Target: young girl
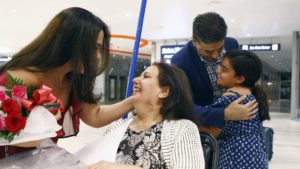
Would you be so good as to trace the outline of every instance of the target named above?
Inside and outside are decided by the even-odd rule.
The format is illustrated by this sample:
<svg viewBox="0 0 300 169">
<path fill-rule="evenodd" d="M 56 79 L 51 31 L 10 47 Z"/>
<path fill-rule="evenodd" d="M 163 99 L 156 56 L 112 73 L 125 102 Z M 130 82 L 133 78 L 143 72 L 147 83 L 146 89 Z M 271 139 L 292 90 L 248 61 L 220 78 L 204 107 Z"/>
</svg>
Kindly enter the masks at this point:
<svg viewBox="0 0 300 169">
<path fill-rule="evenodd" d="M 245 104 L 251 100 L 256 99 L 259 105 L 259 110 L 255 118 L 249 120 L 239 121 L 227 121 L 225 126 L 219 137 L 220 148 L 219 167 L 220 169 L 231 168 L 239 168 L 264 169 L 268 168 L 267 156 L 264 143 L 261 132 L 262 122 L 263 120 L 270 119 L 268 112 L 268 107 L 266 95 L 264 91 L 260 87 L 254 84 L 259 80 L 262 73 L 262 64 L 259 58 L 253 53 L 246 51 L 234 50 L 227 53 L 217 71 L 218 75 L 217 84 L 228 89 L 226 93 L 213 104 L 214 107 L 225 107 L 242 95 L 247 95 L 247 98 L 240 104 Z"/>
</svg>

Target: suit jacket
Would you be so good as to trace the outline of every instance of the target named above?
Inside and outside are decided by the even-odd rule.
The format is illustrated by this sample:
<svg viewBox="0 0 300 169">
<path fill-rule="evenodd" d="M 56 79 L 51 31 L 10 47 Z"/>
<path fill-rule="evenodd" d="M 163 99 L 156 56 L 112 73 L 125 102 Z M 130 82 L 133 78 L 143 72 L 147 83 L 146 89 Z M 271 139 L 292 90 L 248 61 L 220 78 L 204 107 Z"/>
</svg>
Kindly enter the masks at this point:
<svg viewBox="0 0 300 169">
<path fill-rule="evenodd" d="M 175 64 L 183 70 L 186 74 L 189 80 L 192 92 L 195 105 L 195 109 L 196 113 L 200 116 L 200 120 L 203 124 L 210 125 L 221 128 L 224 126 L 224 108 L 213 108 L 207 105 L 213 104 L 213 92 L 212 85 L 208 73 L 206 69 L 205 64 L 199 57 L 196 49 L 191 40 L 178 52 L 172 57 L 171 62 L 173 64 Z M 224 46 L 227 51 L 234 48 L 238 48 L 238 44 L 236 40 L 232 38 L 226 38 Z"/>
</svg>

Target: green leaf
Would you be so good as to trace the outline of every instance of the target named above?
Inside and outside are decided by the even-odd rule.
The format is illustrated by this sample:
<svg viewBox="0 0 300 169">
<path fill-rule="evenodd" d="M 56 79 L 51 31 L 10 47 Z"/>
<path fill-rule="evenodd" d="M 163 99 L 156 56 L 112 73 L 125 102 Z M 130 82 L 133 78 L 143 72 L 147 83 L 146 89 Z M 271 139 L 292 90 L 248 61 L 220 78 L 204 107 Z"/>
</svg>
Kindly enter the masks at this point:
<svg viewBox="0 0 300 169">
<path fill-rule="evenodd" d="M 9 142 L 11 142 L 13 140 L 14 136 L 16 133 L 8 131 L 1 131 L 0 134 L 0 138 L 3 138 Z"/>
<path fill-rule="evenodd" d="M 27 89 L 27 97 L 31 99 L 32 97 L 33 99 L 33 91 L 37 89 L 37 87 L 32 85 L 27 87 L 26 85 Z"/>
<path fill-rule="evenodd" d="M 13 140 L 14 136 L 16 133 L 13 132 L 9 132 L 6 139 L 7 140 L 9 141 L 7 142 L 11 142 Z"/>
<path fill-rule="evenodd" d="M 1 131 L 0 134 L 0 138 L 5 138 L 5 140 L 9 132 L 7 131 Z"/>
<path fill-rule="evenodd" d="M 33 92 L 33 91 L 37 89 L 37 87 L 32 85 L 28 86 L 27 86 L 23 84 L 23 80 L 21 79 L 12 77 L 8 72 L 6 72 L 7 82 L 6 87 L 7 91 L 6 89 L 6 94 L 9 96 L 11 96 L 11 89 L 15 86 L 25 86 L 27 91 L 27 95 L 31 100 Z"/>
<path fill-rule="evenodd" d="M 24 117 L 28 117 L 30 112 L 24 107 L 21 107 L 21 115 Z"/>
<path fill-rule="evenodd" d="M 16 86 L 20 86 L 23 85 L 23 81 L 21 79 L 12 77 L 8 72 L 6 72 L 7 82 L 8 80 L 6 87 L 6 88 L 11 89 L 12 89 L 12 87 L 16 85 Z"/>
</svg>

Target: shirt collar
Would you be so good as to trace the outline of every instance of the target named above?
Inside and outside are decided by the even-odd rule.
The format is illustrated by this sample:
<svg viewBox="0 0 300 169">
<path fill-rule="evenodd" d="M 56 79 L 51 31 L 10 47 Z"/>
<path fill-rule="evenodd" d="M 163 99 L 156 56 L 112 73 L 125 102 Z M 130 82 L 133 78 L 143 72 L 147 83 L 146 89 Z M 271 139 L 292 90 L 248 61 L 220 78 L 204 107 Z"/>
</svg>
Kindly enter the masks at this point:
<svg viewBox="0 0 300 169">
<path fill-rule="evenodd" d="M 224 47 L 220 53 L 219 57 L 217 58 L 216 62 L 211 63 L 213 62 L 209 62 L 206 60 L 197 52 L 199 57 L 200 57 L 201 61 L 202 61 L 206 64 L 211 64 L 212 65 L 216 64 L 220 64 L 222 61 L 226 52 L 225 48 Z"/>
</svg>

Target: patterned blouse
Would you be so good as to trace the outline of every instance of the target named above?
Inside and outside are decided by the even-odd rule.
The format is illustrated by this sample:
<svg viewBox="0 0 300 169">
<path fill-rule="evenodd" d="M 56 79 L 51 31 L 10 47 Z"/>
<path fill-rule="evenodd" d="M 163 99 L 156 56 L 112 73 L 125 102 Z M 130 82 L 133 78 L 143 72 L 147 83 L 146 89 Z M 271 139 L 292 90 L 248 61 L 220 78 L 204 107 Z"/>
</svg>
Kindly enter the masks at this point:
<svg viewBox="0 0 300 169">
<path fill-rule="evenodd" d="M 124 135 L 122 140 L 118 148 L 117 154 L 116 161 L 123 164 L 134 165 L 141 167 L 145 169 L 156 169 L 158 168 L 163 169 L 167 168 L 166 164 L 162 157 L 160 139 L 161 141 L 161 136 L 162 128 L 163 124 L 160 122 L 143 131 L 137 132 L 132 130 L 128 128 Z"/>
</svg>

